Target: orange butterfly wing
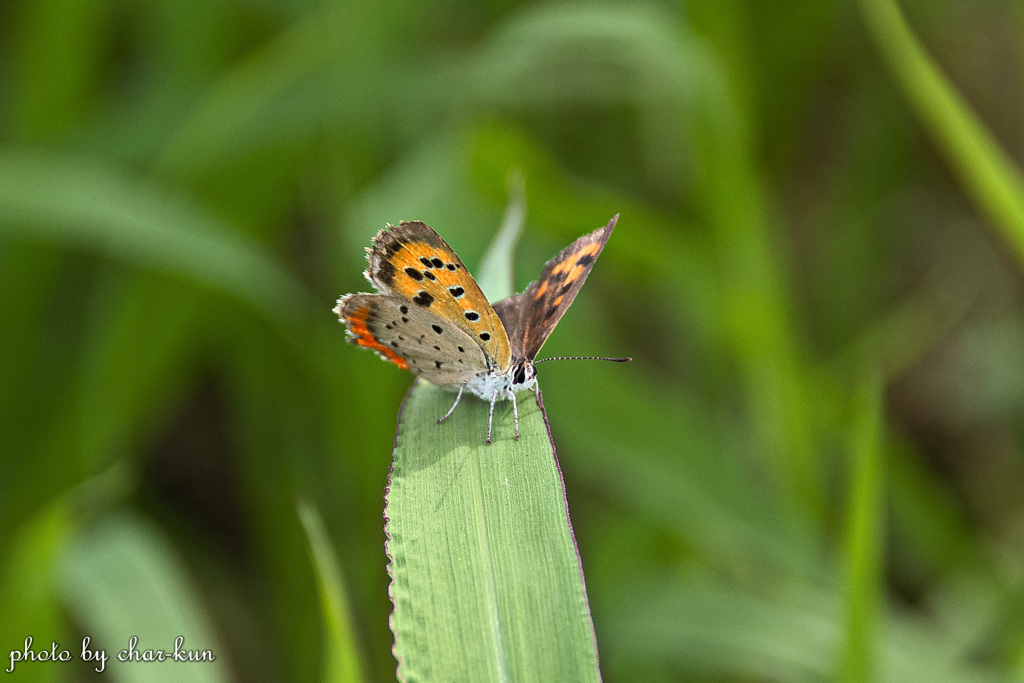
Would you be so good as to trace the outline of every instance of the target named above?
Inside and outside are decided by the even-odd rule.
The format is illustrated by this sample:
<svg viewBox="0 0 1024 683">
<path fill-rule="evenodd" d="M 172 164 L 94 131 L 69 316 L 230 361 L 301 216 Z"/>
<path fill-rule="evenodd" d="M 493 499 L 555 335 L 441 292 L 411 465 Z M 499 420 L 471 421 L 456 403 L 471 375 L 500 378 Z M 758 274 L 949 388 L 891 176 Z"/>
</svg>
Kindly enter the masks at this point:
<svg viewBox="0 0 1024 683">
<path fill-rule="evenodd" d="M 511 363 L 511 349 L 504 325 L 457 254 L 436 232 L 422 222 L 413 221 L 394 226 L 389 225 L 378 233 L 369 249 L 369 267 L 365 275 L 379 291 L 393 294 L 461 329 L 480 347 L 492 364 L 494 372 L 506 372 Z"/>
<path fill-rule="evenodd" d="M 504 299 L 496 304 L 495 308 L 509 332 L 513 355 L 516 360 L 534 360 L 543 345 L 580 290 L 611 234 L 618 219 L 617 214 L 603 227 L 579 238 L 546 263 L 539 279 L 530 284 L 523 293 Z"/>
</svg>

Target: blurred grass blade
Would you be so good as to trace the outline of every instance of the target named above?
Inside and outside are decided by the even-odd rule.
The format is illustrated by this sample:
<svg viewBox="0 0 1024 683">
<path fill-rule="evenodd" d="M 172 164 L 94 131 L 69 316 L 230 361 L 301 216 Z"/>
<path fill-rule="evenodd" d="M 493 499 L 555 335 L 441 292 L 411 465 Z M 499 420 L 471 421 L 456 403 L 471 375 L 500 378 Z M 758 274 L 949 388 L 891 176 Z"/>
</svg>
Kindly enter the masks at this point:
<svg viewBox="0 0 1024 683">
<path fill-rule="evenodd" d="M 311 11 L 264 45 L 253 50 L 223 75 L 206 94 L 164 151 L 157 164 L 160 169 L 177 177 L 197 177 L 218 162 L 233 158 L 246 143 L 252 144 L 252 128 L 259 128 L 265 137 L 268 133 L 267 128 L 259 126 L 275 99 L 288 89 L 338 58 L 338 53 L 351 44 L 351 40 L 339 40 L 338 32 L 347 25 L 339 19 L 345 15 L 341 7 L 328 2 L 321 7 Z"/>
<path fill-rule="evenodd" d="M 634 660 L 670 666 L 676 676 L 658 680 L 793 681 L 816 681 L 835 680 L 835 655 L 842 648 L 842 612 L 837 594 L 803 584 L 777 585 L 767 594 L 762 590 L 734 586 L 726 579 L 711 579 L 705 571 L 667 580 L 661 576 L 644 577 L 602 610 L 609 615 L 601 630 Z M 879 644 L 879 654 L 884 657 L 885 671 L 873 679 L 895 683 L 994 683 L 1008 679 L 977 660 L 976 653 L 955 635 L 911 614 L 889 615 L 885 642 Z"/>
<path fill-rule="evenodd" d="M 11 646 L 5 649 L 2 669 L 6 672 L 11 665 L 8 653 L 24 643 L 27 636 L 32 636 L 37 644 L 55 641 L 64 649 L 72 650 L 63 623 L 61 606 L 53 594 L 49 571 L 67 538 L 73 534 L 75 522 L 66 500 L 62 498 L 43 509 L 21 526 L 13 538 L 6 544 L 0 557 L 0 603 L 4 615 L 0 622 L 0 642 Z M 13 671 L 30 680 L 53 680 L 35 662 L 16 664 Z"/>
<path fill-rule="evenodd" d="M 206 609 L 174 551 L 157 530 L 133 515 L 115 514 L 100 520 L 78 535 L 59 562 L 55 576 L 57 588 L 63 600 L 90 639 L 90 649 L 107 651 L 106 673 L 121 681 L 181 681 L 216 682 L 229 680 L 226 657 L 206 617 Z M 117 660 L 117 653 L 127 649 L 133 636 L 138 639 L 134 649 L 141 654 L 147 650 L 175 652 L 177 638 L 182 637 L 178 650 L 199 657 L 209 650 L 216 660 L 186 662 L 166 660 L 158 664 Z"/>
<path fill-rule="evenodd" d="M 138 268 L 180 274 L 240 298 L 272 318 L 287 317 L 306 296 L 300 285 L 256 245 L 241 238 L 237 232 L 180 196 L 97 162 L 29 150 L 0 150 L 0 235 L 11 233 L 58 240 L 65 244 L 90 248 L 113 259 Z"/>
<path fill-rule="evenodd" d="M 6 540 L 0 558 L 0 601 L 3 617 L 0 621 L 0 643 L 21 644 L 29 634 L 39 643 L 55 640 L 65 649 L 75 650 L 66 634 L 68 630 L 64 610 L 53 588 L 53 568 L 61 561 L 68 543 L 73 541 L 81 525 L 97 510 L 105 509 L 124 496 L 134 485 L 132 474 L 123 466 L 119 464 L 59 495 L 20 525 L 12 539 Z M 19 673 L 30 680 L 55 680 L 54 672 L 23 667 Z"/>
<path fill-rule="evenodd" d="M 1024 266 L 1024 182 L 1018 170 L 940 71 L 912 33 L 894 0 L 861 0 L 861 9 L 887 63 L 907 99 L 930 130 L 941 150 L 945 153 L 968 192 L 992 221 L 1015 252 L 1019 262 Z"/>
<path fill-rule="evenodd" d="M 839 680 L 850 683 L 880 679 L 878 649 L 883 641 L 880 632 L 882 619 L 884 582 L 882 559 L 884 539 L 883 518 L 884 476 L 880 441 L 882 402 L 882 385 L 878 376 L 869 375 L 856 401 L 852 430 L 851 496 L 848 514 L 846 540 L 846 639 Z"/>
<path fill-rule="evenodd" d="M 467 396 L 444 424 L 434 422 L 450 408 L 453 394 L 421 381 L 411 390 L 401 415 L 387 497 L 386 517 L 394 609 L 391 620 L 400 680 L 526 681 L 599 681 L 595 638 L 580 563 L 568 516 L 562 480 L 540 406 L 526 393 L 519 401 L 521 439 L 514 442 L 512 406 L 505 401 L 494 408 L 494 445 L 486 446 L 488 404 Z"/>
<path fill-rule="evenodd" d="M 508 178 L 508 202 L 501 226 L 491 243 L 488 247 L 477 273 L 477 281 L 489 301 L 496 302 L 513 294 L 515 289 L 513 265 L 515 246 L 525 220 L 526 208 L 524 180 L 521 173 L 513 171 Z"/>
<path fill-rule="evenodd" d="M 326 629 L 325 640 L 325 652 L 326 658 L 322 680 L 332 682 L 354 682 L 364 680 L 355 632 L 345 591 L 341 567 L 337 562 L 335 553 L 321 517 L 313 505 L 301 500 L 296 506 L 305 531 L 319 587 L 322 615 Z"/>
</svg>

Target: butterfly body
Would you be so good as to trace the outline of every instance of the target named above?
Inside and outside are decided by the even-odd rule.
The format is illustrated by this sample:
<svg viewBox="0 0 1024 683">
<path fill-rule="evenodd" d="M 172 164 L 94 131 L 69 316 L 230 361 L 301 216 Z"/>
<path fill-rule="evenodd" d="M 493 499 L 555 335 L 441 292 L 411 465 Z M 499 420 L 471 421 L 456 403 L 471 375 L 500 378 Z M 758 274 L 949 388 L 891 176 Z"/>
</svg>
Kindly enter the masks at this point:
<svg viewBox="0 0 1024 683">
<path fill-rule="evenodd" d="M 517 393 L 526 390 L 538 391 L 534 362 L 543 344 L 577 294 L 616 224 L 617 215 L 605 226 L 580 238 L 547 263 L 540 277 L 522 293 L 506 298 L 492 306 L 453 249 L 433 230 L 418 220 L 382 229 L 367 250 L 369 266 L 364 274 L 378 292 L 344 295 L 333 310 L 346 325 L 350 342 L 374 351 L 383 359 L 441 386 L 459 390 L 459 397 L 442 421 L 451 414 L 465 390 L 491 403 L 491 419 L 496 400 L 512 400 L 518 437 Z M 490 444 L 491 428 L 489 419 L 487 440 Z"/>
</svg>

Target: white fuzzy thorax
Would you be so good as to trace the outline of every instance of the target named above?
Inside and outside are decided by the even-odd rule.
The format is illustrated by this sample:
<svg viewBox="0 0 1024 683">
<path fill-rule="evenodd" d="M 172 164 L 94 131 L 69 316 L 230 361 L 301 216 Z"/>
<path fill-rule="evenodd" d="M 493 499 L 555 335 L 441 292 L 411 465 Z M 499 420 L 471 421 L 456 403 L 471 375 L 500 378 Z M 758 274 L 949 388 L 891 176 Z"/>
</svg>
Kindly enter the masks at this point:
<svg viewBox="0 0 1024 683">
<path fill-rule="evenodd" d="M 498 399 L 509 400 L 516 393 L 527 390 L 536 391 L 538 386 L 532 363 L 525 365 L 526 381 L 518 383 L 514 381 L 518 366 L 514 365 L 505 373 L 487 373 L 479 375 L 465 386 L 470 392 L 483 399 L 491 400 L 496 390 Z"/>
</svg>

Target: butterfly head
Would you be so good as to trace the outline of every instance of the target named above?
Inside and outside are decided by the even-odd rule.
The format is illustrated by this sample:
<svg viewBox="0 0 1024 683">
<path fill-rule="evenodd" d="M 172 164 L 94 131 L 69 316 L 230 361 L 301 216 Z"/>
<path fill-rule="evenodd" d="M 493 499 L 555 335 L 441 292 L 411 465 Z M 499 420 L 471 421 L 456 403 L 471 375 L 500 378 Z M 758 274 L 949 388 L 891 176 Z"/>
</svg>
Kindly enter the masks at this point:
<svg viewBox="0 0 1024 683">
<path fill-rule="evenodd" d="M 529 360 L 521 360 L 514 363 L 510 369 L 509 374 L 511 378 L 512 389 L 516 391 L 526 389 L 532 389 L 536 382 L 536 372 L 533 362 Z"/>
</svg>

